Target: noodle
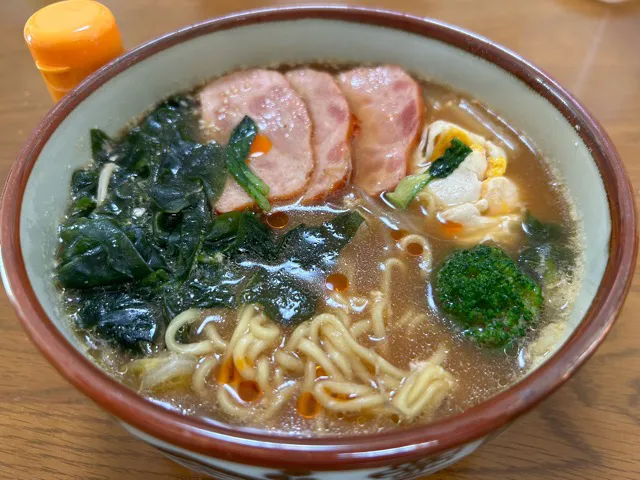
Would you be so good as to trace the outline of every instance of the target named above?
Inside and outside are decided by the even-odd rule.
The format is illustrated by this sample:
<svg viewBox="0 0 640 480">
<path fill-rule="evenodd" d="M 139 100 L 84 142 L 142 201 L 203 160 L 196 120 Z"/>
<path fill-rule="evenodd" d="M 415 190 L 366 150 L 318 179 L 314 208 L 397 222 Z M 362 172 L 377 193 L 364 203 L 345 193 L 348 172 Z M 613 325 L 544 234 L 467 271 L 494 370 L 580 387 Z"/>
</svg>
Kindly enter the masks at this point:
<svg viewBox="0 0 640 480">
<path fill-rule="evenodd" d="M 386 321 L 391 315 L 391 308 L 387 300 L 385 300 L 380 295 L 374 301 L 372 309 L 371 325 L 374 336 L 378 339 L 382 339 L 386 337 Z"/>
<path fill-rule="evenodd" d="M 290 352 L 283 350 L 277 350 L 274 357 L 279 366 L 286 370 L 300 374 L 304 371 L 304 363 L 294 354 Z"/>
<path fill-rule="evenodd" d="M 390 309 L 382 294 L 374 292 L 374 300 L 370 308 L 371 318 L 354 322 L 345 310 L 336 309 L 334 313 L 323 313 L 300 325 L 283 342 L 281 330 L 254 305 L 240 308 L 236 326 L 228 343 L 220 336 L 212 323 L 206 324 L 200 335 L 206 339 L 184 344 L 175 340 L 179 330 L 201 318 L 201 311 L 189 309 L 175 317 L 168 326 L 165 338 L 172 356 L 158 362 L 143 379 L 144 388 L 152 388 L 182 376 L 191 375 L 191 388 L 202 398 L 211 397 L 207 384 L 214 368 L 232 368 L 235 372 L 218 374 L 218 385 L 213 385 L 213 396 L 222 412 L 238 420 L 259 419 L 264 421 L 276 414 L 299 391 L 307 396 L 299 397 L 300 413 L 308 418 L 321 417 L 321 409 L 346 414 L 364 411 L 392 411 L 408 419 L 434 412 L 454 386 L 455 380 L 440 364 L 444 359 L 445 349 L 439 350 L 430 360 L 417 364 L 408 372 L 394 366 L 374 350 L 359 343 L 356 339 L 365 333 L 384 336 Z M 383 291 L 390 288 L 392 268 L 404 269 L 405 264 L 396 258 L 386 260 L 382 283 Z M 398 325 L 418 324 L 426 316 L 406 311 Z M 324 421 L 318 418 L 315 427 L 321 430 Z"/>
<path fill-rule="evenodd" d="M 425 413 L 432 413 L 441 403 L 445 396 L 449 394 L 454 386 L 454 382 L 453 377 L 440 366 L 430 362 L 426 362 L 405 379 L 405 380 L 393 398 L 392 404 L 409 419 L 413 419 L 419 415 Z"/>
<path fill-rule="evenodd" d="M 165 340 L 168 350 L 175 353 L 182 354 L 201 355 L 214 352 L 223 346 L 218 340 L 217 331 L 215 334 L 209 333 L 212 337 L 199 342 L 187 344 L 182 344 L 177 341 L 176 337 L 180 329 L 184 326 L 189 325 L 200 319 L 201 311 L 197 309 L 189 309 L 176 316 L 170 323 L 165 333 Z M 216 329 L 212 324 L 205 327 L 205 334 Z"/>
<path fill-rule="evenodd" d="M 390 298 L 391 288 L 391 280 L 392 270 L 395 268 L 403 272 L 406 271 L 407 267 L 405 263 L 397 258 L 392 257 L 388 259 L 383 263 L 382 294 L 383 298 Z"/>
<path fill-rule="evenodd" d="M 218 358 L 214 356 L 207 357 L 199 363 L 196 367 L 192 377 L 192 389 L 202 397 L 206 396 L 206 379 L 210 376 L 213 369 L 218 363 Z"/>
<path fill-rule="evenodd" d="M 363 335 L 363 334 L 368 332 L 371 327 L 371 323 L 370 320 L 361 320 L 351 326 L 350 331 L 351 335 L 356 339 Z"/>
<path fill-rule="evenodd" d="M 426 314 L 417 314 L 411 310 L 407 310 L 398 321 L 396 325 L 400 327 L 405 327 L 414 328 L 424 323 L 428 318 Z"/>
<path fill-rule="evenodd" d="M 316 383 L 313 393 L 315 397 L 322 406 L 328 410 L 344 412 L 355 412 L 382 406 L 385 402 L 385 398 L 370 387 L 349 382 L 340 382 L 327 380 Z"/>
<path fill-rule="evenodd" d="M 234 389 L 229 385 L 221 385 L 217 392 L 217 405 L 228 415 L 237 419 L 244 420 L 248 419 L 252 415 L 253 406 L 246 406 L 242 404 L 235 399 L 236 395 L 230 393 Z"/>
<path fill-rule="evenodd" d="M 99 175 L 98 186 L 96 194 L 96 204 L 99 205 L 103 203 L 107 196 L 111 177 L 118 168 L 117 164 L 113 162 L 107 162 L 101 170 Z"/>
<path fill-rule="evenodd" d="M 224 356 L 225 361 L 230 355 L 234 364 L 241 376 L 248 380 L 257 380 L 257 370 L 256 365 L 261 355 L 270 349 L 272 350 L 277 346 L 280 335 L 280 329 L 255 307 L 247 309 L 241 313 L 238 325 L 232 336 L 228 349 Z"/>
<path fill-rule="evenodd" d="M 298 389 L 297 384 L 293 383 L 288 385 L 284 385 L 275 392 L 275 397 L 271 400 L 269 405 L 261 412 L 257 412 L 256 418 L 261 422 L 263 422 L 271 418 L 280 411 L 287 402 L 293 398 Z"/>
<path fill-rule="evenodd" d="M 411 244 L 417 244 L 422 247 L 421 262 L 419 264 L 422 276 L 426 276 L 429 271 L 431 271 L 432 265 L 432 255 L 431 248 L 427 240 L 424 236 L 416 234 L 409 234 L 400 239 L 400 246 L 406 253 L 407 247 Z"/>
</svg>

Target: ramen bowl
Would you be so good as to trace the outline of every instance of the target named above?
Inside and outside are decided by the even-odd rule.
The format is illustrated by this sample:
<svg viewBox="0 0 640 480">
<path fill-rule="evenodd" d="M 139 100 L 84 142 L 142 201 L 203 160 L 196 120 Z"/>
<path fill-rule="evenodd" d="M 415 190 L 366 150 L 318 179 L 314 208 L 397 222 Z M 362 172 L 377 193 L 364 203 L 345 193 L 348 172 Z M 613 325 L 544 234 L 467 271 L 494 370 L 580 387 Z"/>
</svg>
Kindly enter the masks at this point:
<svg viewBox="0 0 640 480">
<path fill-rule="evenodd" d="M 432 20 L 386 11 L 335 6 L 281 8 L 240 13 L 187 27 L 136 48 L 93 74 L 57 104 L 36 129 L 14 164 L 5 187 L 1 210 L 3 282 L 16 311 L 32 341 L 65 378 L 118 420 L 130 432 L 191 469 L 220 478 L 239 479 L 282 478 L 418 478 L 443 468 L 466 456 L 557 389 L 591 356 L 614 323 L 629 288 L 637 254 L 636 217 L 633 193 L 621 161 L 606 132 L 571 95 L 547 75 L 519 56 L 472 33 Z M 321 60 L 343 63 L 395 63 L 416 74 L 460 90 L 486 104 L 518 130 L 526 133 L 562 177 L 584 224 L 585 274 L 565 334 L 544 362 L 502 393 L 464 412 L 430 424 L 409 426 L 374 435 L 299 437 L 286 433 L 276 434 L 181 415 L 148 400 L 114 380 L 87 357 L 60 310 L 52 278 L 57 227 L 67 203 L 70 174 L 91 156 L 87 128 L 97 126 L 111 135 L 162 98 L 236 68 L 276 64 L 313 62 Z"/>
</svg>

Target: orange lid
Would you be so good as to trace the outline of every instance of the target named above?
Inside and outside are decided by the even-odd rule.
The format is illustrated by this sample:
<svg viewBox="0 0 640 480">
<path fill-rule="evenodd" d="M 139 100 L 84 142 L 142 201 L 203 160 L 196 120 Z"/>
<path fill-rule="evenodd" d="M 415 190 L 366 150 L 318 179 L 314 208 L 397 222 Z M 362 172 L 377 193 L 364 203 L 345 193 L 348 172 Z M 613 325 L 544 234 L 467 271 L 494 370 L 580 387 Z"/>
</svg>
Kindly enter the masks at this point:
<svg viewBox="0 0 640 480">
<path fill-rule="evenodd" d="M 110 10 L 100 3 L 90 0 L 66 0 L 46 6 L 32 15 L 25 25 L 24 36 L 32 56 L 46 83 L 53 98 L 57 100 L 91 73 L 124 52 L 121 36 L 114 17 Z"/>
</svg>

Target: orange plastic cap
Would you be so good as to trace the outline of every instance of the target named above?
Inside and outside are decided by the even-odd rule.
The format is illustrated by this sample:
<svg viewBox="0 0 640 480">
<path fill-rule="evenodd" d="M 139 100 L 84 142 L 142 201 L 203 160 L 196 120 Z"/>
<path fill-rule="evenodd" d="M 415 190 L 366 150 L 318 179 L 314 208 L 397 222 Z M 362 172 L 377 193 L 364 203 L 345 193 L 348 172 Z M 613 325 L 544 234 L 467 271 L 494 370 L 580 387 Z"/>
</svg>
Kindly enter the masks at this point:
<svg viewBox="0 0 640 480">
<path fill-rule="evenodd" d="M 32 56 L 45 81 L 52 96 L 57 100 L 91 73 L 121 54 L 124 50 L 120 33 L 114 17 L 110 10 L 100 3 L 90 0 L 66 0 L 46 6 L 32 15 L 25 25 L 24 36 Z"/>
</svg>

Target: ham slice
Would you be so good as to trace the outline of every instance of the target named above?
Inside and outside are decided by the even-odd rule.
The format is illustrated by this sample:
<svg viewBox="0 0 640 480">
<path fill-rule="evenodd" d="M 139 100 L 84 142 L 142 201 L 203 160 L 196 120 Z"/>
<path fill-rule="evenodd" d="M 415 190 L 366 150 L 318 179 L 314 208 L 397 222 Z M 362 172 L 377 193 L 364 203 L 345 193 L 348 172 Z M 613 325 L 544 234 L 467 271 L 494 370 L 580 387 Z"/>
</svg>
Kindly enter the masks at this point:
<svg viewBox="0 0 640 480">
<path fill-rule="evenodd" d="M 330 74 L 310 69 L 299 69 L 287 73 L 286 78 L 302 98 L 307 106 L 313 125 L 312 145 L 315 155 L 316 165 L 303 200 L 305 202 L 311 202 L 325 197 L 345 184 L 351 172 L 351 156 L 349 143 L 351 120 L 351 115 L 347 101 L 333 78 Z"/>
<path fill-rule="evenodd" d="M 416 81 L 400 67 L 387 65 L 373 68 L 357 68 L 338 75 L 338 83 L 348 102 L 351 110 L 358 122 L 359 130 L 355 132 L 353 142 L 354 169 L 353 182 L 370 195 L 377 195 L 384 191 L 392 190 L 406 174 L 409 158 L 418 140 L 423 120 L 424 109 L 421 91 Z"/>
<path fill-rule="evenodd" d="M 256 69 L 234 73 L 223 77 L 204 87 L 200 94 L 203 128 L 206 137 L 226 145 L 232 131 L 246 114 L 255 122 L 261 134 L 266 136 L 271 142 L 271 148 L 268 152 L 248 159 L 250 169 L 270 187 L 269 200 L 273 201 L 289 199 L 302 194 L 314 169 L 314 158 L 311 143 L 312 124 L 305 104 L 283 75 L 275 71 Z M 234 180 L 229 177 L 224 190 L 215 207 L 218 212 L 227 212 L 253 206 L 254 202 Z"/>
</svg>

